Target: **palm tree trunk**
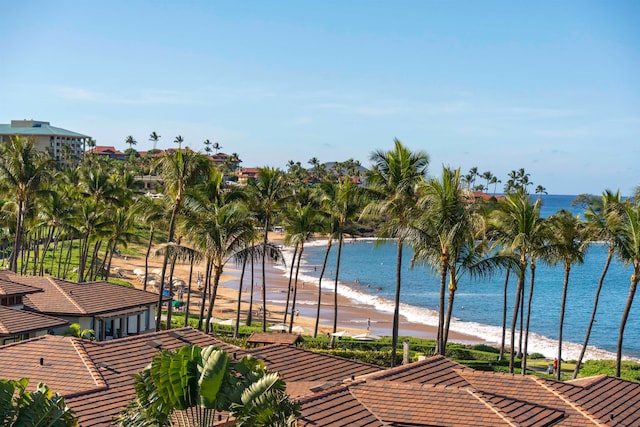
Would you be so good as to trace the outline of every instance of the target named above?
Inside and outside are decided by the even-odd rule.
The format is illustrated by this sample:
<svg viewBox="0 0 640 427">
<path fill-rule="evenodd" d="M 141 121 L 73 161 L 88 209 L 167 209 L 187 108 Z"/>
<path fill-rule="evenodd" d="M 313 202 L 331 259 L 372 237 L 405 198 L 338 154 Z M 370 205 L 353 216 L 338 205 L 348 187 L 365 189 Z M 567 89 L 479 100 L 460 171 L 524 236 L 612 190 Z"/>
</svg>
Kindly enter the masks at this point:
<svg viewBox="0 0 640 427">
<path fill-rule="evenodd" d="M 266 264 L 265 266 L 268 240 L 268 232 L 270 224 L 270 219 L 268 213 L 265 217 L 264 235 L 263 242 L 262 265 L 262 287 L 261 291 L 263 307 L 262 316 L 262 328 L 263 332 L 266 332 L 266 324 L 267 326 L 266 317 L 267 308 L 266 305 Z"/>
<path fill-rule="evenodd" d="M 22 233 L 24 217 L 24 212 L 26 204 L 22 198 L 19 198 L 18 203 L 18 208 L 15 233 L 14 240 L 13 250 L 11 254 L 9 266 L 9 270 L 17 274 L 17 262 L 20 252 L 20 248 L 22 244 Z"/>
<path fill-rule="evenodd" d="M 396 289 L 394 303 L 395 303 L 394 312 L 392 334 L 391 365 L 389 366 L 394 367 L 396 362 L 396 349 L 398 340 L 399 326 L 399 310 L 400 302 L 401 280 L 402 253 L 403 245 L 403 239 L 399 238 L 397 245 L 396 279 Z"/>
<path fill-rule="evenodd" d="M 192 287 L 193 270 L 194 266 L 195 256 L 192 254 L 190 258 L 190 268 L 189 273 L 188 288 L 187 299 L 185 307 L 185 316 L 184 327 L 188 327 L 189 325 L 190 302 Z M 145 280 L 146 283 L 146 277 Z"/>
<path fill-rule="evenodd" d="M 638 282 L 640 279 L 640 259 L 634 259 L 634 270 L 630 280 L 631 284 L 628 296 L 622 316 L 619 331 L 619 335 L 617 343 L 616 360 L 616 377 L 620 378 L 621 372 L 621 363 L 622 355 L 623 337 L 628 316 L 632 305 Z"/>
<path fill-rule="evenodd" d="M 40 259 L 40 268 L 39 275 L 42 276 L 44 275 L 44 268 L 46 255 L 53 237 L 55 228 L 51 225 L 47 234 L 47 237 L 44 244 L 43 245 L 42 251 L 42 255 Z"/>
<path fill-rule="evenodd" d="M 287 317 L 289 310 L 289 305 L 292 288 L 293 272 L 294 268 L 296 264 L 296 257 L 298 250 L 299 245 L 300 244 L 296 243 L 291 261 L 290 271 L 289 276 L 287 291 L 287 296 L 284 313 L 283 322 L 285 325 L 287 322 Z"/>
<path fill-rule="evenodd" d="M 61 241 L 62 236 L 62 232 L 59 227 L 55 235 L 55 239 L 53 248 L 52 253 L 50 266 L 49 269 L 52 276 L 54 273 L 54 268 L 55 264 L 56 252 L 58 249 L 58 244 L 60 243 L 59 251 L 60 249 L 60 255 L 58 261 L 58 265 L 57 278 L 59 275 L 61 264 L 61 256 L 63 249 L 63 245 L 64 241 Z"/>
<path fill-rule="evenodd" d="M 207 314 L 207 322 L 205 326 L 205 333 L 209 333 L 210 329 L 210 325 L 215 301 L 220 278 L 222 274 L 222 270 L 223 270 L 222 266 L 214 265 L 214 273 L 213 288 L 210 295 L 209 304 Z"/>
<path fill-rule="evenodd" d="M 556 379 L 560 382 L 561 363 L 562 365 L 562 353 L 563 331 L 563 326 L 565 311 L 566 301 L 568 286 L 570 270 L 571 268 L 569 263 L 566 263 L 564 268 L 565 272 L 564 279 L 560 313 L 559 324 L 558 346 L 558 350 L 557 361 L 558 365 L 556 375 Z"/>
<path fill-rule="evenodd" d="M 510 336 L 511 334 L 510 341 L 511 345 L 510 352 L 510 356 L 509 371 L 512 375 L 514 372 L 515 358 L 515 332 L 518 318 L 518 314 L 521 302 L 521 298 L 522 290 L 524 286 L 524 279 L 526 264 L 526 260 L 523 261 L 522 257 L 519 265 L 518 280 L 515 298 L 511 327 Z M 523 262 L 525 263 L 523 266 Z"/>
<path fill-rule="evenodd" d="M 446 346 L 448 339 L 448 335 L 453 308 L 455 293 L 457 289 L 457 279 L 455 269 L 455 267 L 450 267 L 450 277 L 449 294 L 447 306 L 447 310 L 444 328 L 443 333 L 442 348 L 446 350 Z"/>
<path fill-rule="evenodd" d="M 210 275 L 212 263 L 211 259 L 207 257 L 207 261 L 205 271 L 205 281 L 203 289 L 199 316 L 198 323 L 198 330 L 202 330 L 202 326 L 204 318 L 204 312 L 206 304 L 207 298 L 207 291 L 209 287 Z"/>
<path fill-rule="evenodd" d="M 436 353 L 443 356 L 445 353 L 445 348 L 443 348 L 444 325 L 445 313 L 445 299 L 446 279 L 448 268 L 448 255 L 446 251 L 443 251 L 440 259 L 440 278 L 439 301 L 439 312 L 438 325 L 437 338 Z"/>
<path fill-rule="evenodd" d="M 32 275 L 35 276 L 37 275 L 38 267 L 39 254 L 39 250 L 42 233 L 42 232 L 41 228 L 38 228 L 36 234 L 35 243 L 34 241 L 33 250 L 33 266 Z"/>
<path fill-rule="evenodd" d="M 149 265 L 149 258 L 151 250 L 154 235 L 155 229 L 153 222 L 150 226 L 150 235 L 146 252 L 145 261 L 145 270 L 143 284 L 143 290 L 146 291 L 147 287 Z"/>
<path fill-rule="evenodd" d="M 523 352 L 524 322 L 524 311 L 525 291 L 525 287 L 523 282 L 523 286 L 521 289 L 521 297 L 520 314 L 519 342 L 518 353 L 518 357 L 522 357 Z"/>
<path fill-rule="evenodd" d="M 522 371 L 522 375 L 526 375 L 526 367 L 528 352 L 528 341 L 532 301 L 534 289 L 535 269 L 535 263 L 533 258 L 530 263 L 530 271 L 531 275 L 530 280 L 530 285 L 527 311 L 527 315 L 525 331 L 524 338 L 524 346 L 521 365 Z"/>
<path fill-rule="evenodd" d="M 333 328 L 332 333 L 337 332 L 338 310 L 338 293 L 339 271 L 341 258 L 341 254 L 343 239 L 343 235 L 340 231 L 338 238 L 338 246 L 336 262 L 336 272 L 334 282 L 334 305 Z M 336 337 L 332 335 L 330 345 L 332 347 L 334 346 Z"/>
<path fill-rule="evenodd" d="M 166 250 L 163 259 L 163 264 L 160 279 L 159 293 L 157 307 L 158 307 L 158 311 L 156 319 L 156 332 L 161 330 L 162 302 L 163 298 L 163 294 L 166 270 L 168 261 L 168 250 Z M 167 243 L 173 242 L 175 229 L 175 225 L 178 211 L 180 205 L 180 201 L 176 199 L 172 212 L 169 228 Z"/>
<path fill-rule="evenodd" d="M 79 256 L 78 274 L 77 281 L 78 283 L 82 283 L 84 279 L 85 266 L 88 256 L 88 248 L 89 232 L 85 232 L 84 236 L 80 243 Z"/>
<path fill-rule="evenodd" d="M 104 275 L 104 280 L 107 281 L 111 270 L 112 260 L 114 253 L 116 253 L 117 241 L 114 240 L 114 242 L 110 252 L 109 251 L 108 261 Z"/>
<path fill-rule="evenodd" d="M 168 286 L 170 299 L 168 304 L 167 311 L 167 315 L 166 330 L 171 329 L 172 322 L 173 300 L 173 277 L 176 263 L 177 259 L 177 254 L 174 254 L 171 261 L 170 273 L 169 277 Z"/>
<path fill-rule="evenodd" d="M 318 282 L 318 297 L 316 315 L 316 319 L 314 331 L 314 338 L 316 338 L 318 333 L 319 324 L 321 307 L 322 291 L 322 281 L 323 277 L 326 267 L 326 265 L 331 248 L 332 244 L 332 240 L 331 235 L 328 240 L 327 249 L 326 249 L 322 266 Z"/>
<path fill-rule="evenodd" d="M 66 279 L 68 274 L 69 267 L 70 267 L 72 251 L 73 249 L 73 243 L 74 239 L 72 238 L 71 237 L 69 247 L 67 251 L 64 270 L 63 273 L 63 278 Z M 82 243 L 80 239 L 78 239 L 79 241 L 79 254 L 81 250 L 81 243 Z"/>
<path fill-rule="evenodd" d="M 594 324 L 600 295 L 607 272 L 614 253 L 614 249 L 613 245 L 609 245 L 607 258 L 602 272 L 598 284 L 594 300 L 594 303 L 590 320 L 586 333 L 584 342 L 578 359 L 577 360 L 574 372 L 572 378 L 576 379 L 580 369 L 588 344 L 593 325 Z"/>
<path fill-rule="evenodd" d="M 292 331 L 295 313 L 295 307 L 297 295 L 298 279 L 299 269 L 304 248 L 303 242 L 300 247 L 300 251 L 299 251 L 296 270 L 294 283 L 293 290 L 293 295 L 291 312 L 289 328 L 289 333 L 292 333 Z"/>
<path fill-rule="evenodd" d="M 247 326 L 251 326 L 253 318 L 252 319 L 253 313 L 253 308 L 254 286 L 255 281 L 254 283 L 255 278 L 254 273 L 254 260 L 253 251 L 254 247 L 252 245 L 251 262 L 251 288 L 249 306 L 247 317 Z"/>
<path fill-rule="evenodd" d="M 510 272 L 510 266 L 507 266 L 504 284 L 503 295 L 503 303 L 502 326 L 502 331 L 500 352 L 499 356 L 499 360 L 503 360 L 504 358 L 505 343 L 506 335 L 506 330 L 507 308 L 507 296 L 508 284 Z"/>
<path fill-rule="evenodd" d="M 239 333 L 241 305 L 242 293 L 244 277 L 246 268 L 247 260 L 247 255 L 243 258 L 241 274 L 239 280 L 238 299 L 236 313 L 236 319 L 234 331 L 234 338 L 238 338 Z"/>
</svg>

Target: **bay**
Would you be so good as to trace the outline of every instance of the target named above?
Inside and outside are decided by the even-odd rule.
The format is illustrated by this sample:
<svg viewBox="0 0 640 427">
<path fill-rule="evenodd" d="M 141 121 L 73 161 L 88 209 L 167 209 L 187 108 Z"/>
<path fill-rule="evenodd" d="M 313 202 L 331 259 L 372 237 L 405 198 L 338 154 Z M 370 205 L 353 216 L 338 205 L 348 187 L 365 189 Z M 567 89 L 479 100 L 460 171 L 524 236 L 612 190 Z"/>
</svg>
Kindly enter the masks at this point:
<svg viewBox="0 0 640 427">
<path fill-rule="evenodd" d="M 357 240 L 347 240 L 343 248 L 340 275 L 340 292 L 356 302 L 371 304 L 381 311 L 392 311 L 395 288 L 395 268 L 396 246 L 392 241 Z M 504 272 L 500 272 L 489 279 L 475 280 L 462 276 L 454 303 L 452 330 L 476 335 L 490 342 L 499 343 L 501 334 Z M 590 316 L 598 280 L 606 258 L 606 246 L 592 243 L 583 265 L 572 266 L 568 293 L 563 334 L 563 353 L 566 359 L 577 358 Z M 531 318 L 529 351 L 541 353 L 552 358 L 557 351 L 558 326 L 564 272 L 562 266 L 551 266 L 539 263 L 536 271 Z M 591 338 L 588 358 L 613 358 L 615 352 L 621 315 L 629 290 L 631 268 L 614 259 L 606 277 Z M 402 274 L 401 313 L 413 322 L 437 326 L 439 280 L 438 272 L 426 267 L 409 268 L 411 249 L 405 248 Z M 640 308 L 636 302 L 631 311 L 625 331 L 623 353 L 626 357 L 640 359 Z M 542 195 L 542 216 L 548 216 L 563 208 L 579 214 L 582 208 L 570 206 L 575 196 Z M 303 274 L 310 279 L 317 276 L 324 254 L 324 244 L 319 242 L 305 250 L 305 264 Z M 516 279 L 513 274 L 509 283 L 507 321 L 509 325 L 513 308 Z M 333 277 L 335 270 L 335 249 L 331 251 L 325 277 Z M 526 292 L 528 296 L 529 278 L 527 273 Z M 329 288 L 329 279 L 322 283 Z"/>
</svg>

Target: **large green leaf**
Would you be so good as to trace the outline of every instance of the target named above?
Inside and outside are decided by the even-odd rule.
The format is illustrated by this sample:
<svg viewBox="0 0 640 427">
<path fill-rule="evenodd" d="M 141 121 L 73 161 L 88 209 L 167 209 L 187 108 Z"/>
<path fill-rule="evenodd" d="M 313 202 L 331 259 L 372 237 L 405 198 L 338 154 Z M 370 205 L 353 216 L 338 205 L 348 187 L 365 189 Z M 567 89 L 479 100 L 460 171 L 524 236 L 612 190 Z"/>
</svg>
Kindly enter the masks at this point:
<svg viewBox="0 0 640 427">
<path fill-rule="evenodd" d="M 227 353 L 212 346 L 210 346 L 202 350 L 201 359 L 198 369 L 199 373 L 198 385 L 199 393 L 199 402 L 201 406 L 211 409 L 216 407 L 216 398 L 225 378 L 230 359 L 230 357 Z"/>
</svg>

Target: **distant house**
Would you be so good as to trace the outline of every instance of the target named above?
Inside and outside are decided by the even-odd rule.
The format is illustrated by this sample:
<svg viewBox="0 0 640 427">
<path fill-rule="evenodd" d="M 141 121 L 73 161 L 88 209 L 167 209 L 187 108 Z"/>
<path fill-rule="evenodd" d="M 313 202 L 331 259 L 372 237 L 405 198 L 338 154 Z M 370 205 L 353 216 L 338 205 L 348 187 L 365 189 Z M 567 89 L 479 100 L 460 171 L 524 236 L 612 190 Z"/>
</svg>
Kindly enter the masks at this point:
<svg viewBox="0 0 640 427">
<path fill-rule="evenodd" d="M 221 166 L 225 164 L 229 167 L 231 171 L 235 171 L 239 168 L 239 164 L 242 162 L 236 154 L 229 155 L 225 153 L 216 153 L 208 156 L 211 161 L 217 166 Z"/>
<path fill-rule="evenodd" d="M 12 120 L 10 124 L 0 124 L 0 142 L 8 141 L 11 136 L 18 135 L 28 138 L 32 138 L 35 142 L 35 146 L 39 151 L 51 154 L 53 158 L 59 161 L 64 159 L 67 155 L 72 156 L 76 159 L 81 159 L 84 153 L 86 144 L 90 137 L 79 133 L 56 127 L 50 125 L 50 122 L 32 120 Z"/>
<path fill-rule="evenodd" d="M 259 172 L 259 168 L 242 168 L 238 170 L 235 173 L 238 178 L 238 183 L 245 185 L 249 183 L 247 182 L 254 181 L 257 177 Z"/>
<path fill-rule="evenodd" d="M 504 196 L 498 195 L 490 195 L 486 193 L 479 191 L 473 191 L 473 196 L 476 202 L 477 201 L 490 202 L 499 200 L 504 199 Z"/>
<path fill-rule="evenodd" d="M 25 310 L 63 319 L 69 323 L 78 323 L 82 329 L 94 329 L 97 341 L 146 333 L 155 329 L 155 319 L 157 307 L 157 294 L 106 282 L 75 283 L 50 277 L 41 277 L 21 276 L 7 272 L 0 272 L 0 279 L 30 286 L 40 291 L 23 295 Z M 57 334 L 61 333 L 65 328 L 58 327 L 51 331 Z"/>
<path fill-rule="evenodd" d="M 125 160 L 126 154 L 118 150 L 113 146 L 95 146 L 89 151 L 92 155 L 97 156 L 101 156 L 116 160 Z"/>
</svg>

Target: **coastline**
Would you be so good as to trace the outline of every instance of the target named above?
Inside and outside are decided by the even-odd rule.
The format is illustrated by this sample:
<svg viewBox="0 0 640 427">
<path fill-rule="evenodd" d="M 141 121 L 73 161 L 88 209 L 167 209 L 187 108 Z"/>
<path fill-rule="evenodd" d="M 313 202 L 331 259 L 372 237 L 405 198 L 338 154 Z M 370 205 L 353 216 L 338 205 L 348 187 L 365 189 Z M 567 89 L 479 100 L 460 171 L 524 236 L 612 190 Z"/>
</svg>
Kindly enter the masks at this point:
<svg viewBox="0 0 640 427">
<path fill-rule="evenodd" d="M 379 336 L 392 336 L 393 303 L 364 293 L 357 285 L 341 282 L 338 287 L 338 312 L 337 331 L 347 331 L 353 335 L 366 332 L 368 323 L 370 332 Z M 268 322 L 281 323 L 284 319 L 284 307 L 286 303 L 291 252 L 291 248 L 283 248 L 288 268 L 268 263 L 266 273 Z M 294 325 L 308 328 L 303 335 L 312 335 L 314 330 L 318 295 L 318 279 L 304 274 L 299 275 L 296 308 L 300 313 L 294 317 Z M 228 263 L 221 279 L 212 317 L 220 319 L 235 319 L 237 304 L 240 268 Z M 500 337 L 496 333 L 497 327 L 452 319 L 448 342 L 467 344 L 485 344 L 499 348 Z M 437 314 L 426 316 L 418 316 L 411 310 L 416 308 L 402 303 L 398 336 L 435 339 L 437 334 Z M 319 334 L 330 334 L 333 329 L 333 279 L 324 279 L 322 287 Z M 531 332 L 529 338 L 529 351 L 542 353 L 546 358 L 554 359 L 557 348 L 557 341 Z M 262 305 L 261 288 L 261 268 L 255 264 L 254 271 L 253 319 L 259 321 L 258 308 Z M 144 268 L 144 257 L 131 256 L 126 259 L 114 258 L 114 266 L 129 274 L 135 269 Z M 246 268 L 241 301 L 241 321 L 246 321 L 250 295 L 250 266 Z M 589 346 L 585 359 L 615 359 L 615 353 Z M 197 314 L 200 308 L 192 303 L 200 299 L 201 293 L 196 291 L 195 276 L 197 271 L 204 271 L 204 264 L 194 266 L 194 271 L 191 313 Z M 572 359 L 581 346 L 575 343 L 563 342 L 563 359 Z M 176 264 L 175 277 L 188 281 L 189 265 Z M 283 233 L 274 233 L 271 242 L 282 243 Z M 157 267 L 161 260 L 149 258 L 150 269 Z M 326 240 L 317 239 L 306 245 L 326 245 Z M 137 287 L 142 287 L 134 280 L 128 280 Z M 639 360 L 623 356 L 627 360 Z"/>
</svg>

